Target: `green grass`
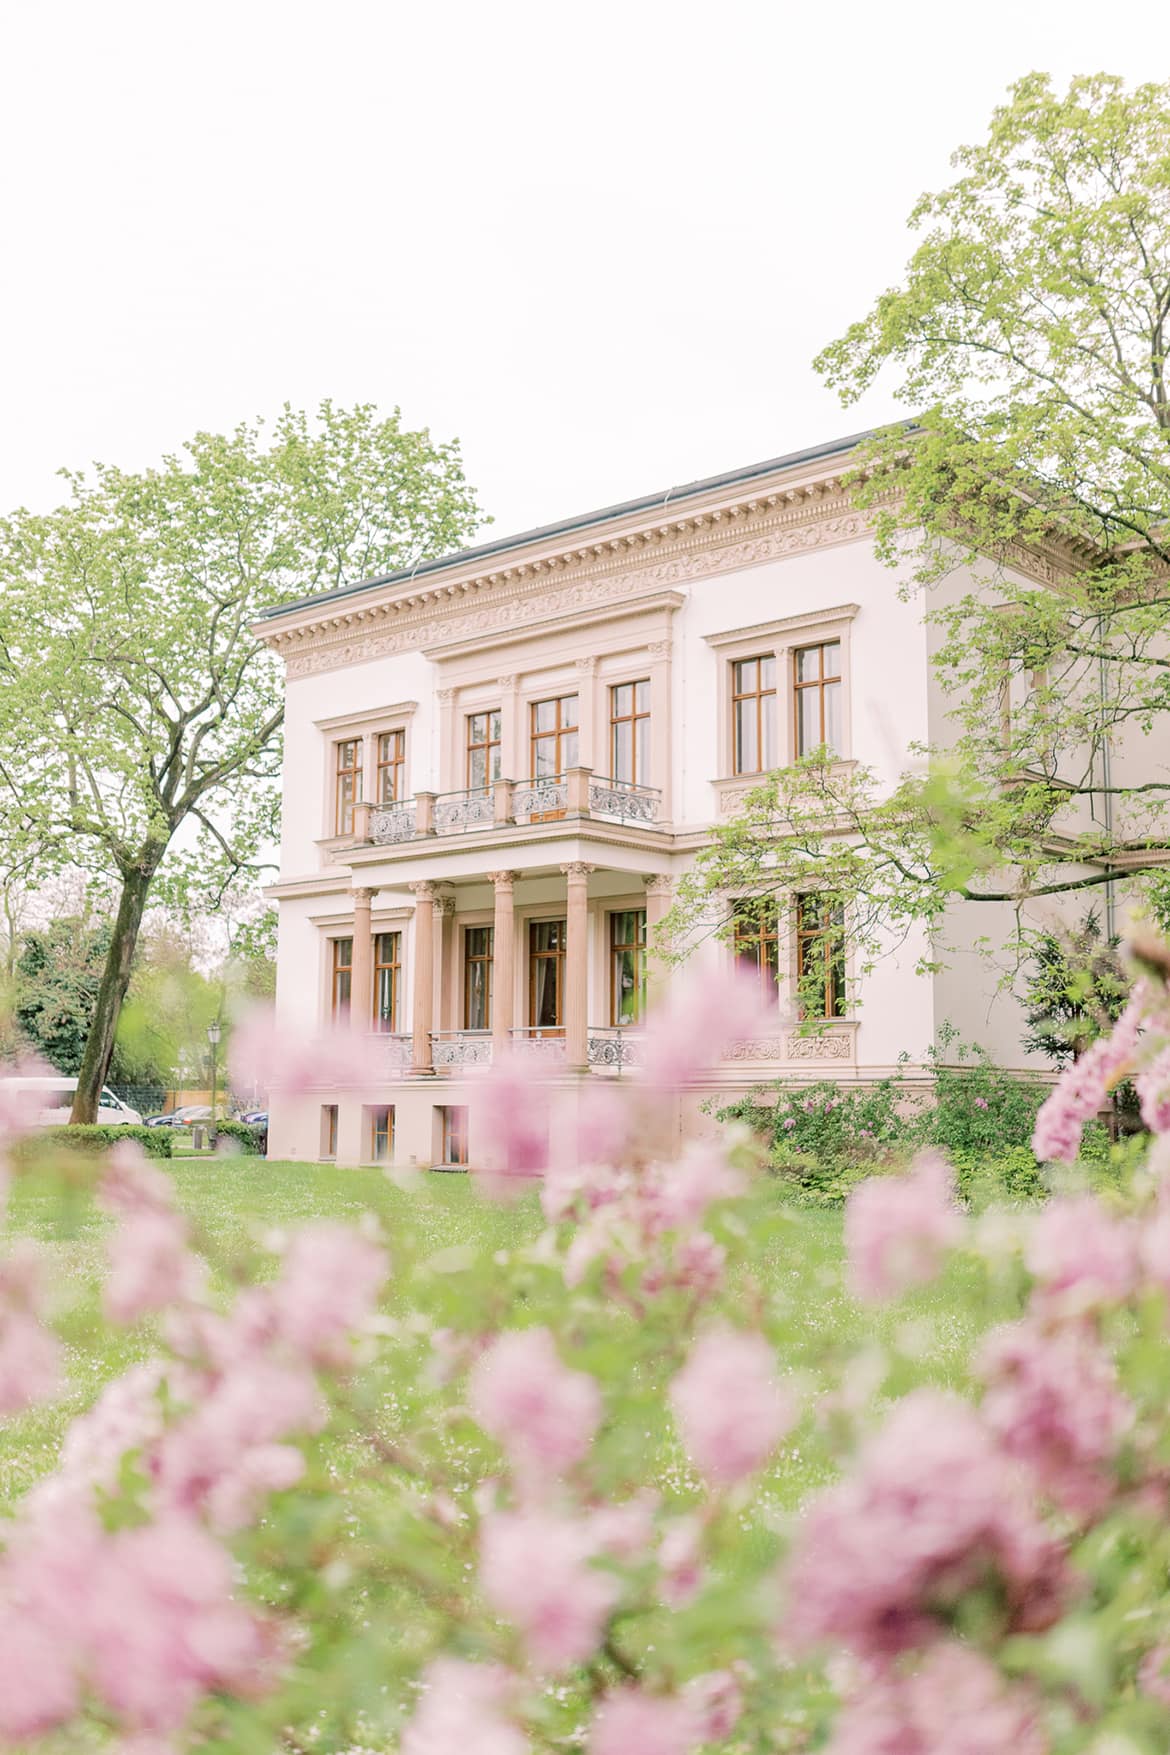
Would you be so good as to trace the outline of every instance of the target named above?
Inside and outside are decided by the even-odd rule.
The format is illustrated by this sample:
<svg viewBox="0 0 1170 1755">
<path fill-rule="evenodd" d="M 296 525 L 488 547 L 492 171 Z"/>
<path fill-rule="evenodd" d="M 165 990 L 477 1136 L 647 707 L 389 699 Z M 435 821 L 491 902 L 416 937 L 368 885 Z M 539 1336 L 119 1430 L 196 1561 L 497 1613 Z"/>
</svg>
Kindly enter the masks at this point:
<svg viewBox="0 0 1170 1755">
<path fill-rule="evenodd" d="M 782 1361 L 809 1392 L 838 1377 L 842 1363 L 873 1340 L 889 1343 L 896 1362 L 886 1391 L 901 1391 L 912 1381 L 961 1383 L 973 1337 L 983 1322 L 982 1301 L 969 1267 L 956 1266 L 940 1284 L 876 1317 L 854 1305 L 842 1289 L 842 1227 L 840 1211 L 784 1207 L 777 1194 L 761 1231 L 763 1270 L 771 1293 L 772 1325 Z M 251 1238 L 320 1218 L 355 1219 L 368 1210 L 379 1216 L 390 1239 L 409 1223 L 425 1256 L 467 1243 L 505 1252 L 534 1238 L 542 1222 L 534 1196 L 506 1209 L 481 1202 L 466 1176 L 429 1174 L 402 1185 L 379 1170 L 234 1158 L 178 1159 L 166 1166 L 194 1223 L 228 1254 Z M 11 1229 L 40 1237 L 51 1253 L 61 1305 L 58 1322 L 69 1354 L 69 1393 L 53 1406 L 0 1425 L 0 1506 L 9 1504 L 53 1464 L 68 1419 L 92 1402 L 103 1383 L 150 1350 L 149 1332 L 125 1336 L 96 1327 L 93 1294 L 101 1273 L 103 1220 L 86 1207 L 71 1221 L 57 1194 L 18 1183 L 10 1206 Z M 826 1476 L 826 1447 L 818 1443 L 788 1450 L 776 1495 L 789 1504 Z"/>
</svg>

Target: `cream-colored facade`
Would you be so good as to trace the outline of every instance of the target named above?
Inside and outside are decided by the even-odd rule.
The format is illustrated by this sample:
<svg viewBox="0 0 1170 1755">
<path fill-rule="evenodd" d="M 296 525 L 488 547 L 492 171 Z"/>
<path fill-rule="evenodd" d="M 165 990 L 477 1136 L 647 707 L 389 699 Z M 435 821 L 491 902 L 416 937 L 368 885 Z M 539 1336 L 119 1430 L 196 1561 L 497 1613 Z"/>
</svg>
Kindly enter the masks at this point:
<svg viewBox="0 0 1170 1755">
<path fill-rule="evenodd" d="M 652 956 L 654 934 L 680 874 L 767 768 L 782 765 L 824 736 L 844 764 L 863 760 L 893 782 L 912 747 L 940 734 L 921 610 L 902 601 L 841 481 L 854 441 L 845 441 L 464 553 L 283 609 L 265 619 L 260 631 L 288 666 L 285 754 L 277 1011 L 284 1028 L 310 1035 L 339 1010 L 380 1057 L 376 1083 L 272 1100 L 272 1157 L 455 1164 L 478 1155 L 468 1095 L 482 1065 L 512 1045 L 542 1057 L 578 1101 L 636 1064 L 642 986 L 662 981 Z M 826 1028 L 811 1036 L 790 1028 L 786 1000 L 802 953 L 790 908 L 780 910 L 773 942 L 749 952 L 778 977 L 775 1027 L 734 1042 L 683 1112 L 773 1078 L 869 1080 L 890 1072 L 905 1053 L 917 1064 L 958 1002 L 964 1029 L 1008 1064 L 1023 1065 L 1016 1009 L 977 960 L 961 979 L 915 973 L 927 945 L 912 935 L 867 973 L 860 1007 L 841 1000 L 836 960 L 826 974 Z M 714 935 L 695 954 L 710 966 L 733 952 Z M 849 964 L 848 921 L 838 952 Z"/>
</svg>

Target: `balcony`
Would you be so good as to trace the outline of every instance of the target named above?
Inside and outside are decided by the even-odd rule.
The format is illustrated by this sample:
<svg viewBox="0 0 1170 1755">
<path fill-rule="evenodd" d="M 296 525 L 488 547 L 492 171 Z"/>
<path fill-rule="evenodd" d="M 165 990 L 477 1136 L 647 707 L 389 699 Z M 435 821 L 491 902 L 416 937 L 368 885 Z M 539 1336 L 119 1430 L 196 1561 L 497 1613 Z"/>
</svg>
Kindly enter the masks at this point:
<svg viewBox="0 0 1170 1755">
<path fill-rule="evenodd" d="M 461 1069 L 471 1066 L 486 1066 L 492 1061 L 492 1036 L 490 1030 L 451 1030 L 431 1032 L 433 1068 L 437 1074 L 453 1069 Z"/>
<path fill-rule="evenodd" d="M 379 805 L 360 803 L 354 807 L 354 843 L 358 845 L 399 846 L 425 839 L 461 836 L 476 832 L 553 821 L 567 817 L 600 820 L 657 829 L 662 813 L 662 796 L 659 789 L 595 774 L 588 768 L 575 768 L 562 775 L 539 776 L 520 782 L 497 780 L 489 788 L 443 793 L 420 792 L 410 799 Z"/>
<path fill-rule="evenodd" d="M 643 1066 L 645 1054 L 645 1040 L 640 1028 L 625 1026 L 590 1026 L 588 1034 L 588 1063 L 590 1070 L 602 1073 L 613 1073 L 620 1077 L 626 1068 Z"/>
</svg>

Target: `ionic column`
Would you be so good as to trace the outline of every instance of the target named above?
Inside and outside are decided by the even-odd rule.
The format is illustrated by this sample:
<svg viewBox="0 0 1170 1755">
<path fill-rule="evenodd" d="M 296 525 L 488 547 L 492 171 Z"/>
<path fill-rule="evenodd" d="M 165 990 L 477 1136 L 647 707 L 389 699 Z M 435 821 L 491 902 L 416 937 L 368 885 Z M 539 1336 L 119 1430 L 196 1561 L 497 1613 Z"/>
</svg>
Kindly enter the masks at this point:
<svg viewBox="0 0 1170 1755">
<path fill-rule="evenodd" d="M 371 919 L 371 903 L 377 892 L 375 888 L 363 887 L 352 890 L 354 917 L 352 945 L 350 1027 L 356 1033 L 366 1033 L 372 1029 L 373 988 L 373 953 Z"/>
<path fill-rule="evenodd" d="M 645 877 L 646 895 L 647 948 L 647 1000 L 652 1004 L 661 998 L 669 977 L 669 967 L 655 943 L 655 931 L 671 907 L 674 897 L 674 881 L 672 877 L 659 875 Z"/>
<path fill-rule="evenodd" d="M 609 774 L 608 756 L 603 760 L 598 759 L 597 697 L 597 659 L 594 655 L 577 659 L 576 668 L 578 675 L 578 764 L 603 774 Z"/>
<path fill-rule="evenodd" d="M 573 1070 L 587 1070 L 588 1060 L 588 876 L 594 868 L 589 864 L 574 862 L 560 867 L 566 878 L 565 1029 L 567 1066 Z"/>
<path fill-rule="evenodd" d="M 434 909 L 435 887 L 432 880 L 420 880 L 408 884 L 415 897 L 413 967 L 412 1064 L 415 1074 L 429 1075 L 433 1073 L 431 1034 L 433 1019 L 435 957 L 434 952 Z"/>
<path fill-rule="evenodd" d="M 457 1027 L 454 1010 L 456 979 L 455 958 L 456 936 L 455 914 L 456 910 L 456 898 L 452 893 L 436 894 L 434 905 L 438 922 L 435 997 L 435 1012 L 440 1030 L 450 1030 Z"/>
<path fill-rule="evenodd" d="M 510 1047 L 514 1014 L 515 972 L 515 922 L 513 896 L 514 876 L 513 871 L 498 871 L 489 874 L 494 890 L 493 958 L 492 981 L 492 1058 L 497 1058 Z"/>
</svg>

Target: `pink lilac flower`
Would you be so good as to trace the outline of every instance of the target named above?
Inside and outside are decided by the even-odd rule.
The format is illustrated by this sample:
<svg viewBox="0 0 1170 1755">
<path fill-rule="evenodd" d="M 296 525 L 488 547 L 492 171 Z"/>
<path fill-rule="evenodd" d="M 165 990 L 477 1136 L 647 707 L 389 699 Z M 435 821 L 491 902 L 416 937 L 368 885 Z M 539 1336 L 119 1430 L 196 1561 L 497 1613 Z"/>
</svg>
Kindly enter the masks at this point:
<svg viewBox="0 0 1170 1755">
<path fill-rule="evenodd" d="M 172 1212 L 176 1206 L 174 1186 L 169 1177 L 149 1163 L 141 1147 L 133 1140 L 120 1140 L 111 1148 L 101 1175 L 97 1195 L 98 1205 L 108 1212 L 127 1215 L 149 1212 L 163 1214 Z"/>
<path fill-rule="evenodd" d="M 938 1632 L 937 1614 L 945 1615 L 966 1591 L 996 1576 L 1016 1629 L 1034 1631 L 1052 1624 L 1069 1584 L 1059 1547 L 1038 1519 L 1014 1465 L 1005 1457 L 975 1409 L 954 1395 L 923 1388 L 898 1404 L 882 1429 L 862 1447 L 851 1474 L 813 1499 L 798 1529 L 788 1573 L 788 1634 L 800 1644 L 840 1643 L 864 1657 L 883 1658 L 928 1642 Z"/>
<path fill-rule="evenodd" d="M 732 1670 L 727 1669 L 700 1675 L 685 1685 L 684 1696 L 695 1718 L 698 1740 L 701 1744 L 722 1745 L 732 1734 L 743 1711 L 743 1698 L 739 1680 Z"/>
<path fill-rule="evenodd" d="M 606 1620 L 618 1597 L 617 1580 L 590 1564 L 594 1551 L 591 1533 L 584 1523 L 542 1512 L 496 1512 L 485 1517 L 481 1526 L 480 1583 L 490 1607 L 520 1631 L 533 1664 L 541 1671 L 555 1672 L 586 1661 L 599 1646 Z"/>
<path fill-rule="evenodd" d="M 602 1415 L 601 1393 L 594 1377 L 567 1367 L 560 1361 L 552 1335 L 544 1327 L 501 1334 L 480 1358 L 471 1375 L 469 1401 L 478 1423 L 502 1444 L 513 1465 L 532 1478 L 544 1473 L 563 1474 L 587 1454 Z"/>
<path fill-rule="evenodd" d="M 1009 1685 L 999 1671 L 980 1654 L 950 1639 L 933 1646 L 910 1674 L 884 1667 L 871 1670 L 851 1693 L 840 1713 L 824 1755 L 972 1755 L 1047 1755 L 1049 1747 L 1036 1702 L 1023 1688 Z"/>
<path fill-rule="evenodd" d="M 976 1097 L 974 1100 L 974 1106 L 979 1109 L 985 1111 L 989 1108 L 988 1100 L 982 1097 Z"/>
<path fill-rule="evenodd" d="M 779 1383 L 772 1350 L 762 1335 L 721 1327 L 709 1331 L 693 1344 L 687 1363 L 672 1381 L 670 1396 L 683 1444 L 699 1471 L 713 1484 L 727 1487 L 758 1471 L 767 1461 L 794 1421 L 795 1411 Z"/>
<path fill-rule="evenodd" d="M 674 1520 L 665 1530 L 659 1547 L 660 1593 L 663 1603 L 673 1609 L 683 1608 L 699 1594 L 704 1577 L 702 1538 L 702 1526 L 696 1517 L 685 1517 Z"/>
<path fill-rule="evenodd" d="M 25 1606 L 0 1600 L 0 1737 L 7 1743 L 23 1743 L 40 1736 L 71 1718 L 79 1706 L 80 1687 L 72 1652 L 68 1645 L 30 1616 Z"/>
<path fill-rule="evenodd" d="M 385 1065 L 377 1036 L 352 1031 L 341 1022 L 312 1040 L 301 1033 L 278 1025 L 271 1008 L 256 1006 L 243 1015 L 233 1024 L 228 1051 L 228 1066 L 233 1085 L 238 1089 L 301 1094 L 323 1087 L 376 1088 L 385 1080 Z"/>
<path fill-rule="evenodd" d="M 324 1221 L 301 1227 L 293 1236 L 284 1257 L 281 1275 L 272 1289 L 272 1304 L 280 1337 L 297 1352 L 321 1365 L 341 1366 L 347 1362 L 346 1338 L 370 1319 L 390 1270 L 386 1252 L 352 1226 Z"/>
<path fill-rule="evenodd" d="M 1037 1159 L 1075 1162 L 1085 1124 L 1099 1112 L 1108 1095 L 1127 1072 L 1136 1047 L 1145 1002 L 1143 993 L 1136 991 L 1109 1036 L 1098 1041 L 1061 1073 L 1053 1090 L 1038 1112 L 1031 1144 Z"/>
<path fill-rule="evenodd" d="M 1005 1451 L 1031 1470 L 1039 1486 L 1068 1511 L 1083 1518 L 1096 1514 L 1109 1502 L 1115 1483 L 1114 1466 L 1120 1445 L 1134 1422 L 1134 1408 L 1120 1390 L 1112 1361 L 1089 1329 L 1076 1324 L 1049 1331 L 1032 1322 L 1018 1322 L 992 1332 L 981 1349 L 978 1368 L 988 1385 L 981 1412 Z"/>
<path fill-rule="evenodd" d="M 776 1000 L 766 1004 L 759 980 L 738 969 L 687 974 L 674 983 L 672 993 L 652 1014 L 645 1033 L 643 1065 L 637 1079 L 643 1089 L 674 1092 L 683 1089 L 700 1073 L 718 1063 L 730 1042 L 777 1029 L 786 1021 Z"/>
<path fill-rule="evenodd" d="M 654 1532 L 654 1516 L 658 1495 L 648 1492 L 636 1498 L 619 1504 L 602 1505 L 587 1512 L 589 1534 L 596 1551 L 622 1561 L 634 1561 L 644 1556 L 652 1544 Z"/>
<path fill-rule="evenodd" d="M 1166 1047 L 1136 1078 L 1135 1087 L 1140 1101 L 1141 1117 L 1144 1124 L 1153 1134 L 1170 1134 L 1170 1047 Z"/>
<path fill-rule="evenodd" d="M 527 1755 L 530 1745 L 520 1730 L 506 1715 L 514 1680 L 504 1668 L 445 1657 L 434 1660 L 422 1675 L 419 1703 L 400 1740 L 400 1755 Z"/>
<path fill-rule="evenodd" d="M 1084 1194 L 1054 1198 L 1035 1216 L 1025 1250 L 1025 1264 L 1037 1282 L 1045 1302 L 1056 1303 L 1064 1314 L 1075 1314 L 1103 1304 L 1116 1304 L 1127 1298 L 1134 1286 L 1138 1264 L 1138 1244 L 1135 1232 L 1126 1221 L 1112 1217 L 1096 1197 Z"/>
<path fill-rule="evenodd" d="M 1141 1691 L 1164 1706 L 1170 1707 L 1170 1645 L 1160 1644 L 1148 1652 L 1142 1660 L 1138 1673 L 1138 1683 Z"/>
<path fill-rule="evenodd" d="M 655 1166 L 646 1190 L 647 1220 L 650 1231 L 675 1230 L 700 1223 L 713 1203 L 742 1195 L 746 1188 L 744 1176 L 727 1162 L 725 1151 L 715 1142 L 696 1142 L 687 1147 L 675 1162 Z"/>
<path fill-rule="evenodd" d="M 641 1688 L 633 1685 L 617 1689 L 602 1700 L 595 1714 L 587 1743 L 588 1755 L 687 1755 L 698 1743 L 696 1716 L 691 1704 L 683 1697 L 652 1695 Z"/>
<path fill-rule="evenodd" d="M 114 1229 L 107 1246 L 109 1270 L 103 1290 L 103 1309 L 113 1322 L 127 1325 L 168 1306 L 198 1296 L 203 1286 L 202 1264 L 187 1250 L 188 1226 L 178 1213 L 145 1208 L 128 1213 Z"/>
<path fill-rule="evenodd" d="M 59 1341 L 40 1321 L 46 1304 L 46 1263 L 37 1245 L 26 1239 L 16 1242 L 5 1257 L 0 1257 L 0 1417 L 15 1414 L 54 1395 L 59 1387 L 62 1355 Z"/>
<path fill-rule="evenodd" d="M 883 1302 L 935 1277 L 946 1252 L 961 1241 L 964 1223 L 955 1205 L 953 1172 L 941 1156 L 930 1152 L 920 1154 L 908 1174 L 868 1179 L 851 1193 L 846 1209 L 845 1230 L 849 1284 L 855 1296 L 869 1303 Z"/>
<path fill-rule="evenodd" d="M 473 1093 L 473 1112 L 476 1137 L 485 1153 L 475 1172 L 478 1186 L 493 1199 L 504 1200 L 514 1198 L 535 1182 L 547 1168 L 550 1159 L 551 1091 L 546 1070 L 536 1061 L 514 1053 L 499 1058 Z"/>
</svg>

